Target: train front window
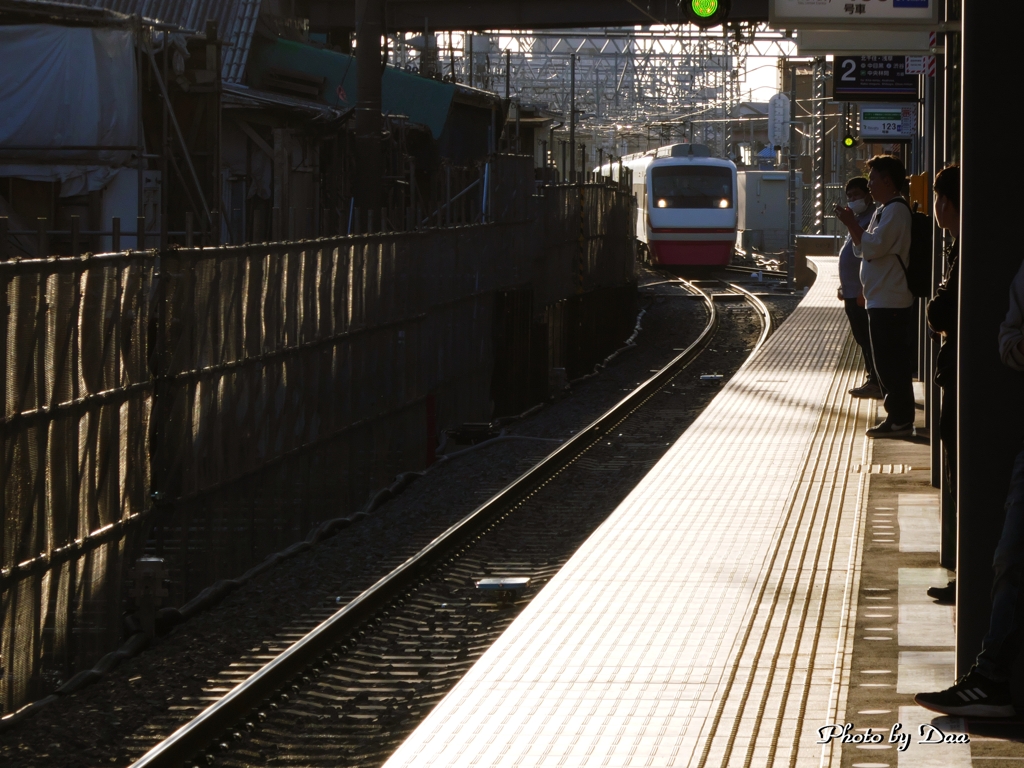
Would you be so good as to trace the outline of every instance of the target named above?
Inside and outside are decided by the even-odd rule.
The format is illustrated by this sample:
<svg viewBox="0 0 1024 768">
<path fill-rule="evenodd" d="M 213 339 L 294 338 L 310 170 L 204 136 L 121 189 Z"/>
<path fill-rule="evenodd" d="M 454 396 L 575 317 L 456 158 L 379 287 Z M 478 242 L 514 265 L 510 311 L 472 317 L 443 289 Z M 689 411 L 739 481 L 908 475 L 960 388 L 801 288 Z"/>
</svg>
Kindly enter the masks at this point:
<svg viewBox="0 0 1024 768">
<path fill-rule="evenodd" d="M 652 180 L 652 197 L 657 208 L 684 208 L 688 209 L 731 208 L 733 196 L 732 171 L 729 167 L 680 165 L 658 167 L 651 170 Z"/>
</svg>

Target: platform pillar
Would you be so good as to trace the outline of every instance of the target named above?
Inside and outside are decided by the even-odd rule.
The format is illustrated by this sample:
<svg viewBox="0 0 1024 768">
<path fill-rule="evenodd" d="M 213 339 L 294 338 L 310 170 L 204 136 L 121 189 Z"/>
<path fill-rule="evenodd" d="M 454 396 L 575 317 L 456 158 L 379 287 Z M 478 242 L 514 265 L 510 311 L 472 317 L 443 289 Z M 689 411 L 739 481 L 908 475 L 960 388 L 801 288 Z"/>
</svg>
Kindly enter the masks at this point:
<svg viewBox="0 0 1024 768">
<path fill-rule="evenodd" d="M 996 6 L 975 0 L 964 2 L 962 61 L 962 214 L 958 421 L 959 435 L 958 510 L 957 676 L 966 672 L 973 663 L 989 624 L 992 556 L 1001 531 L 1011 466 L 1024 434 L 1024 378 L 1001 364 L 996 337 L 1008 304 L 1008 288 L 1021 262 L 1020 233 L 1012 223 L 1019 219 L 1019 194 L 993 194 L 994 190 L 1013 188 L 1013 173 L 992 149 L 992 105 L 1005 104 L 1008 94 L 1006 80 L 998 74 L 1013 72 L 1018 63 L 1019 30 L 1024 20 L 1024 4 L 1009 3 Z"/>
<path fill-rule="evenodd" d="M 944 458 L 940 436 L 941 390 L 934 381 L 939 343 L 932 342 L 930 352 L 930 380 L 925 384 L 932 396 L 927 405 L 930 410 L 930 425 L 932 485 L 940 490 L 941 517 L 944 522 L 949 518 L 955 519 L 955 501 L 945 479 Z M 928 135 L 932 141 L 930 173 L 930 188 L 934 189 L 934 181 L 940 171 L 951 159 L 947 150 L 948 143 L 946 127 L 948 123 L 947 113 L 948 109 L 946 68 L 948 56 L 937 56 L 935 77 L 930 84 L 932 99 L 932 130 Z M 944 255 L 945 241 L 943 232 L 936 224 L 933 254 L 933 290 L 941 281 L 945 270 Z M 943 524 L 940 551 L 940 563 L 947 567 L 956 565 L 956 538 L 946 534 L 947 528 Z M 929 209 L 933 211 L 934 195 Z"/>
</svg>

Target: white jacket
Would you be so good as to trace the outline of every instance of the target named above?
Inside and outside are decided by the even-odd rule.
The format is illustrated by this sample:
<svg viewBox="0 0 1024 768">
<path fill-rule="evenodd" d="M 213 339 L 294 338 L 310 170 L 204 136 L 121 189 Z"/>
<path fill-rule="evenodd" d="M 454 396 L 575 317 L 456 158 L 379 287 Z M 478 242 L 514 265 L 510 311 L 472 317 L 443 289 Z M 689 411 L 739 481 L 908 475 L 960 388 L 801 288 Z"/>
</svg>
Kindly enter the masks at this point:
<svg viewBox="0 0 1024 768">
<path fill-rule="evenodd" d="M 904 266 L 909 267 L 909 255 L 911 242 L 912 218 L 909 207 L 900 202 L 896 201 L 878 207 L 862 237 L 860 246 L 854 246 L 854 255 L 862 259 L 860 275 L 867 308 L 901 309 L 910 307 L 914 304 L 915 298 L 909 288 Z"/>
</svg>

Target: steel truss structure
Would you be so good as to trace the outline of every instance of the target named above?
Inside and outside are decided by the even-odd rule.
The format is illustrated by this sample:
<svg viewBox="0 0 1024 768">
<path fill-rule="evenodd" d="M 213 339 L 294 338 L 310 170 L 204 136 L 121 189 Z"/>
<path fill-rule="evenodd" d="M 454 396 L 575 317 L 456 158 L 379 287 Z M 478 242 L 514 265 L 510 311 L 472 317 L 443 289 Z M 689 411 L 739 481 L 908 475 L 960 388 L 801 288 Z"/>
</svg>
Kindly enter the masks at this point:
<svg viewBox="0 0 1024 768">
<path fill-rule="evenodd" d="M 567 121 L 570 113 L 570 57 L 576 55 L 575 83 L 577 126 L 580 137 L 618 155 L 685 139 L 711 144 L 724 154 L 729 141 L 729 111 L 742 100 L 741 88 L 750 58 L 792 56 L 794 46 L 786 37 L 761 25 L 736 25 L 704 31 L 691 26 L 668 25 L 639 28 L 578 29 L 551 31 L 491 31 L 487 35 L 444 33 L 437 36 L 437 49 L 422 56 L 423 36 L 396 35 L 393 40 L 395 62 L 412 70 L 431 69 L 444 78 L 503 93 L 507 81 L 509 98 L 520 104 L 540 108 Z"/>
<path fill-rule="evenodd" d="M 813 234 L 824 234 L 825 205 L 825 161 L 826 115 L 826 86 L 832 75 L 823 56 L 814 60 L 812 72 L 813 99 L 812 104 L 812 152 L 813 194 L 814 204 L 812 228 Z"/>
<path fill-rule="evenodd" d="M 583 31 L 512 37 L 512 72 L 519 99 L 566 115 L 569 111 L 569 56 L 576 54 L 576 108 L 584 124 L 609 120 L 654 123 L 677 116 L 699 105 L 715 104 L 729 97 L 730 85 L 738 78 L 736 48 L 725 36 L 689 35 L 681 30 L 659 35 L 633 31 L 592 34 Z"/>
</svg>

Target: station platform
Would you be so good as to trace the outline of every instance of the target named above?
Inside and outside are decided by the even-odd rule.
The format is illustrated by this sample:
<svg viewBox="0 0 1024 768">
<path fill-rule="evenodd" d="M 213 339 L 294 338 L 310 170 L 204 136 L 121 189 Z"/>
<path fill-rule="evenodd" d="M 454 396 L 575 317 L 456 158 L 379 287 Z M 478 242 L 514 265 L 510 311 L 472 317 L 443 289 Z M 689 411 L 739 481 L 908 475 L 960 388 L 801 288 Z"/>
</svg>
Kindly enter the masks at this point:
<svg viewBox="0 0 1024 768">
<path fill-rule="evenodd" d="M 946 584 L 947 573 L 938 567 L 938 492 L 930 486 L 926 441 L 868 440 L 863 432 L 876 421 L 880 404 L 847 395 L 861 377 L 862 364 L 837 295 L 836 259 L 818 259 L 818 278 L 797 309 L 736 375 L 671 449 L 386 763 L 387 768 L 403 766 L 764 766 L 872 768 L 1024 764 L 1024 750 L 997 735 L 970 743 L 919 744 L 918 725 L 928 723 L 946 735 L 965 732 L 963 721 L 937 717 L 913 705 L 913 693 L 953 683 L 953 611 L 926 598 L 925 587 Z M 849 722 L 848 736 L 882 733 L 882 743 L 827 740 Z M 889 738 L 895 723 L 913 737 L 905 749 Z"/>
</svg>

